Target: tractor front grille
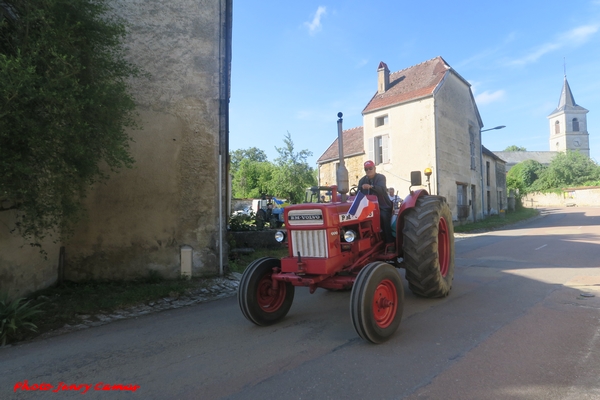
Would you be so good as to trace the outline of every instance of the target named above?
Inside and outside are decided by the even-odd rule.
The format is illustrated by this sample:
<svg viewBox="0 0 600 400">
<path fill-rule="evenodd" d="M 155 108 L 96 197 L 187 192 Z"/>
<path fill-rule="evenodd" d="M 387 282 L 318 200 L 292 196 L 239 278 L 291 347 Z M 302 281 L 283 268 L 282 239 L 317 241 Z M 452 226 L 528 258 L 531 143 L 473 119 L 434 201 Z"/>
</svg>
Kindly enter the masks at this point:
<svg viewBox="0 0 600 400">
<path fill-rule="evenodd" d="M 291 230 L 291 236 L 292 248 L 294 256 L 298 256 L 298 251 L 302 257 L 312 257 L 327 258 L 328 256 L 327 236 L 325 230 Z"/>
</svg>

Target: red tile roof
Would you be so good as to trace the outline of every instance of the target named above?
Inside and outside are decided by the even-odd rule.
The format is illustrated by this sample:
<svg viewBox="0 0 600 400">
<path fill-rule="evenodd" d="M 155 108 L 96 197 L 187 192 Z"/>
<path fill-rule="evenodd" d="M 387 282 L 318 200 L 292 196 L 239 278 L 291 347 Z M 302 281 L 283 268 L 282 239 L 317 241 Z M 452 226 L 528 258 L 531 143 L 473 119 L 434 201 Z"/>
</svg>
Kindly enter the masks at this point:
<svg viewBox="0 0 600 400">
<path fill-rule="evenodd" d="M 364 154 L 363 133 L 363 127 L 354 127 L 356 128 L 347 129 L 342 132 L 343 148 L 344 156 L 347 157 Z M 322 164 L 339 158 L 339 150 L 338 139 L 336 138 L 333 142 L 317 161 L 318 164 Z"/>
<path fill-rule="evenodd" d="M 363 114 L 383 108 L 432 95 L 435 89 L 442 80 L 447 71 L 451 70 L 451 67 L 447 64 L 443 58 L 438 56 L 432 59 L 397 72 L 391 73 L 389 79 L 389 86 L 385 93 L 379 94 L 375 94 L 363 111 Z M 379 68 L 385 63 L 381 62 Z"/>
</svg>

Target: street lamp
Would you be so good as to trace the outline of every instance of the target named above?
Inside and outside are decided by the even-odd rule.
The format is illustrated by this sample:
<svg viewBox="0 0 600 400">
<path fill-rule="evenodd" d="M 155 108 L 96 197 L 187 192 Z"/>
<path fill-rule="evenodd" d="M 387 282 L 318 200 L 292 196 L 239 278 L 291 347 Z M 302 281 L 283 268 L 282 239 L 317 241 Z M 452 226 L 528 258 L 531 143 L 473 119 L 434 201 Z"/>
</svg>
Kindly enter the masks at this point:
<svg viewBox="0 0 600 400">
<path fill-rule="evenodd" d="M 506 127 L 507 126 L 496 126 L 496 127 L 488 129 L 482 130 L 479 132 L 483 132 L 493 130 L 502 129 Z"/>
</svg>

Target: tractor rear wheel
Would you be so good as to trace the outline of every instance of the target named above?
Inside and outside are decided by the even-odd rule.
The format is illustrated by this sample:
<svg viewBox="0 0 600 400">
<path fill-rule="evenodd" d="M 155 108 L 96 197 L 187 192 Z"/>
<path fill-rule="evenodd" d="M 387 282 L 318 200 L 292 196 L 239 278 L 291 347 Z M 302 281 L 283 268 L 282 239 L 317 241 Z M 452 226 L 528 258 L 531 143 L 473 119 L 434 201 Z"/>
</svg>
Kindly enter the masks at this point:
<svg viewBox="0 0 600 400">
<path fill-rule="evenodd" d="M 279 259 L 268 257 L 264 257 L 254 261 L 247 267 L 242 276 L 238 289 L 238 302 L 243 315 L 250 321 L 259 326 L 266 326 L 276 323 L 286 315 L 291 307 L 293 301 L 295 290 L 294 286 L 290 283 L 284 282 L 278 282 L 277 290 L 273 290 L 273 283 L 272 278 L 273 268 L 280 267 L 281 263 Z"/>
<path fill-rule="evenodd" d="M 425 196 L 418 199 L 414 208 L 407 210 L 404 217 L 403 240 L 404 266 L 409 287 L 412 292 L 423 297 L 434 298 L 447 296 L 451 290 L 454 273 L 454 235 L 451 212 L 445 198 L 440 196 Z"/>
<path fill-rule="evenodd" d="M 396 331 L 401 321 L 404 302 L 404 291 L 400 274 L 393 266 L 383 262 L 373 262 L 364 267 L 358 275 L 351 292 L 350 309 L 351 318 L 356 331 L 360 337 L 373 343 L 381 343 L 389 339 Z"/>
</svg>

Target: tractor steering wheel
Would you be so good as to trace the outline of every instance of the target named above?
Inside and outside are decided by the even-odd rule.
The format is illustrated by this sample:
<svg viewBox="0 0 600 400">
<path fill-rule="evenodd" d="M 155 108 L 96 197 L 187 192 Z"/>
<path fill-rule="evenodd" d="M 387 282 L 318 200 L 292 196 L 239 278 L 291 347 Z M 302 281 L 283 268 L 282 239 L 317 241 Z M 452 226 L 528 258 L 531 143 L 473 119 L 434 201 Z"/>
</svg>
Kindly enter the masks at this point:
<svg viewBox="0 0 600 400">
<path fill-rule="evenodd" d="M 356 186 L 354 186 L 350 188 L 349 193 L 350 196 L 356 196 L 358 192 L 358 187 Z"/>
</svg>

